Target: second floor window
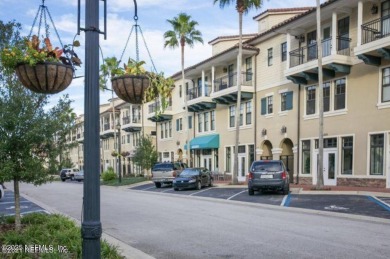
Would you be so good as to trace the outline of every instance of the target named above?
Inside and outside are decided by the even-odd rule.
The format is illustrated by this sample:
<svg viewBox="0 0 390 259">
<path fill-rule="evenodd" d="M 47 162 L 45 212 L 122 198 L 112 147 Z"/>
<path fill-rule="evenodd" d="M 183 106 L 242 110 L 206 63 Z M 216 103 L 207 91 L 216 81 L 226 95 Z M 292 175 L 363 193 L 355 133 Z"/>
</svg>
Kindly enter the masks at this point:
<svg viewBox="0 0 390 259">
<path fill-rule="evenodd" d="M 324 112 L 328 112 L 330 109 L 330 82 L 327 82 L 323 84 L 323 110 Z"/>
<path fill-rule="evenodd" d="M 273 48 L 269 48 L 268 51 L 268 66 L 272 66 L 273 64 Z"/>
<path fill-rule="evenodd" d="M 178 118 L 180 119 L 176 119 L 176 131 L 182 131 L 182 118 Z"/>
<path fill-rule="evenodd" d="M 261 115 L 272 114 L 273 112 L 273 96 L 267 96 L 269 97 L 262 98 L 261 101 Z"/>
<path fill-rule="evenodd" d="M 281 60 L 282 62 L 287 60 L 287 42 L 285 42 L 281 44 Z"/>
<path fill-rule="evenodd" d="M 249 125 L 251 124 L 252 108 L 251 101 L 250 101 L 246 103 L 245 102 L 246 110 L 246 124 Z"/>
<path fill-rule="evenodd" d="M 346 109 L 345 108 L 346 90 L 345 78 L 343 78 L 335 81 L 335 87 L 334 106 L 334 110 Z"/>
<path fill-rule="evenodd" d="M 246 71 L 246 76 L 245 80 L 247 81 L 251 81 L 252 79 L 252 72 L 253 74 L 252 67 L 252 57 L 249 57 L 245 59 Z"/>
<path fill-rule="evenodd" d="M 382 71 L 382 92 L 381 90 L 382 96 L 381 101 L 384 102 L 390 102 L 390 67 L 386 68 L 385 67 Z"/>
<path fill-rule="evenodd" d="M 204 132 L 207 132 L 209 129 L 209 112 L 205 112 L 204 115 Z"/>
<path fill-rule="evenodd" d="M 281 93 L 281 111 L 283 111 L 292 110 L 293 106 L 293 93 L 294 92 L 291 91 L 287 92 Z"/>
<path fill-rule="evenodd" d="M 306 88 L 306 115 L 308 115 L 315 114 L 316 110 L 315 105 L 316 107 L 316 88 L 315 86 L 311 86 Z"/>
<path fill-rule="evenodd" d="M 211 111 L 210 113 L 211 117 L 211 128 L 210 128 L 212 131 L 215 130 L 215 111 Z"/>
<path fill-rule="evenodd" d="M 235 125 L 235 106 L 230 106 L 229 109 L 229 125 L 230 127 L 234 127 Z"/>
<path fill-rule="evenodd" d="M 199 113 L 201 114 L 198 114 L 198 132 L 202 132 L 203 126 L 202 128 L 203 124 L 203 114 Z"/>
</svg>

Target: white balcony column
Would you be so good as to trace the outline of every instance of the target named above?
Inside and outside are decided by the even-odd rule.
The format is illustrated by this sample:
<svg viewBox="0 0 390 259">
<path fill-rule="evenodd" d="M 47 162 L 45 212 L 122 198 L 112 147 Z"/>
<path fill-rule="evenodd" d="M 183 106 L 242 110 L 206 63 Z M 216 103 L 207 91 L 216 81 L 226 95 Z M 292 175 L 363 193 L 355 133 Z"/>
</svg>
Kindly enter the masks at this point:
<svg viewBox="0 0 390 259">
<path fill-rule="evenodd" d="M 288 69 L 290 65 L 290 54 L 289 54 L 291 50 L 291 34 L 288 32 L 286 35 L 286 49 L 287 53 L 286 62 L 286 68 L 284 69 Z"/>
<path fill-rule="evenodd" d="M 214 87 L 215 73 L 215 68 L 216 67 L 212 66 L 211 81 L 212 92 L 216 92 L 214 91 Z"/>
<path fill-rule="evenodd" d="M 205 88 L 205 73 L 203 69 L 202 71 L 202 80 L 201 91 L 201 95 L 199 96 L 203 96 L 201 97 L 205 96 L 206 93 Z"/>
<path fill-rule="evenodd" d="M 362 42 L 362 31 L 361 27 L 363 22 L 363 1 L 359 1 L 358 3 L 357 20 L 357 46 L 360 46 Z"/>
<path fill-rule="evenodd" d="M 336 55 L 337 53 L 337 14 L 334 10 L 332 14 L 332 34 L 331 51 L 331 55 Z"/>
</svg>

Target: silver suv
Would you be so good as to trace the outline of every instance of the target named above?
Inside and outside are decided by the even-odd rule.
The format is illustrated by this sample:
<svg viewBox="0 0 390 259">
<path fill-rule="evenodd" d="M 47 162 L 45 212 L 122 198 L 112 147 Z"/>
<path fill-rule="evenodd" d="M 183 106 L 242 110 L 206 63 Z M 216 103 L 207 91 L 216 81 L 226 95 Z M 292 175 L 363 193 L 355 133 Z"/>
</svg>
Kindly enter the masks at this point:
<svg viewBox="0 0 390 259">
<path fill-rule="evenodd" d="M 285 195 L 289 193 L 289 175 L 284 164 L 282 160 L 261 160 L 257 161 L 254 161 L 251 166 L 248 179 L 248 195 L 254 195 L 254 191 L 271 190 L 278 191 L 282 191 Z"/>
<path fill-rule="evenodd" d="M 182 171 L 184 169 L 188 167 L 187 164 L 180 162 L 161 162 L 163 163 L 158 163 L 153 166 L 152 171 L 152 180 L 155 184 L 156 188 L 161 188 L 162 184 L 168 184 L 172 185 L 173 181 L 177 175 L 179 175 Z"/>
<path fill-rule="evenodd" d="M 74 180 L 74 176 L 78 171 L 79 173 L 79 169 L 75 168 L 65 168 L 60 171 L 60 177 L 62 181 L 66 181 L 64 180 L 69 179 Z"/>
</svg>

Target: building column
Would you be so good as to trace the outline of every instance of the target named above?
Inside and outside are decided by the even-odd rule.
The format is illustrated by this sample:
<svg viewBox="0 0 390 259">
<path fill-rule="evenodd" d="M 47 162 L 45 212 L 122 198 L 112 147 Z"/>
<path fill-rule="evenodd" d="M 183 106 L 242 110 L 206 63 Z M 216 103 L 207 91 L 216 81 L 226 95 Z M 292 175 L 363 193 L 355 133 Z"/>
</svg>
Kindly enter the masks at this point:
<svg viewBox="0 0 390 259">
<path fill-rule="evenodd" d="M 363 2 L 361 1 L 358 2 L 357 21 L 357 46 L 360 46 L 362 42 L 362 31 L 361 27 L 363 20 Z"/>
<path fill-rule="evenodd" d="M 271 151 L 273 156 L 273 160 L 280 160 L 280 156 L 283 150 L 280 148 L 273 148 Z"/>
<path fill-rule="evenodd" d="M 337 14 L 334 10 L 332 14 L 332 34 L 331 51 L 331 55 L 336 55 L 337 53 Z"/>
<path fill-rule="evenodd" d="M 286 48 L 287 52 L 286 67 L 285 69 L 289 69 L 290 63 L 290 54 L 289 54 L 291 50 L 291 34 L 288 32 L 286 36 Z"/>
<path fill-rule="evenodd" d="M 211 87 L 212 87 L 211 91 L 214 92 L 215 92 L 214 87 L 215 73 L 215 66 L 212 66 L 212 70 L 210 71 L 212 71 L 211 76 Z"/>
<path fill-rule="evenodd" d="M 200 97 L 201 95 L 202 97 L 205 96 L 206 91 L 205 90 L 205 73 L 203 69 L 202 71 L 202 75 L 201 73 L 202 78 L 201 93 Z"/>
</svg>

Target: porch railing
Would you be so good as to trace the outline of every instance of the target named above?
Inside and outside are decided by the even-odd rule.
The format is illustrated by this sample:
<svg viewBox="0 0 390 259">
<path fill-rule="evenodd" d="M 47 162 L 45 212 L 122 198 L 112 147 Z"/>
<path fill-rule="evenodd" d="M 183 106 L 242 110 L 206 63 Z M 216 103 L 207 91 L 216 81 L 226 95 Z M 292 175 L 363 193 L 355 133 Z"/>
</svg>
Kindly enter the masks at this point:
<svg viewBox="0 0 390 259">
<path fill-rule="evenodd" d="M 309 62 L 318 58 L 318 47 L 316 43 L 293 50 L 289 52 L 290 58 L 290 68 Z M 350 56 L 350 43 L 351 39 L 345 37 L 337 36 L 336 41 L 337 47 L 336 45 L 337 54 L 341 55 Z M 322 41 L 322 57 L 331 56 L 332 47 L 331 43 L 333 39 L 329 38 Z"/>
<path fill-rule="evenodd" d="M 200 84 L 200 86 L 192 88 L 188 90 L 187 99 L 188 100 L 192 100 L 202 96 L 202 87 Z M 205 92 L 204 96 L 210 96 L 211 90 L 211 86 L 205 83 Z"/>
<path fill-rule="evenodd" d="M 149 114 L 154 113 L 159 110 L 160 110 L 160 106 L 161 108 L 160 102 L 156 102 L 151 104 L 148 106 L 148 112 Z M 171 111 L 172 109 L 172 100 L 170 99 L 168 104 L 168 108 L 167 106 L 166 111 Z"/>
<path fill-rule="evenodd" d="M 223 90 L 228 88 L 237 86 L 237 73 L 235 72 L 214 80 L 214 82 L 215 92 Z M 242 72 L 242 75 L 241 80 L 242 84 L 240 85 L 248 86 L 252 86 L 252 73 L 248 72 Z"/>
<path fill-rule="evenodd" d="M 385 37 L 390 36 L 390 16 L 384 16 L 361 25 L 362 31 L 362 44 L 365 44 Z"/>
</svg>

